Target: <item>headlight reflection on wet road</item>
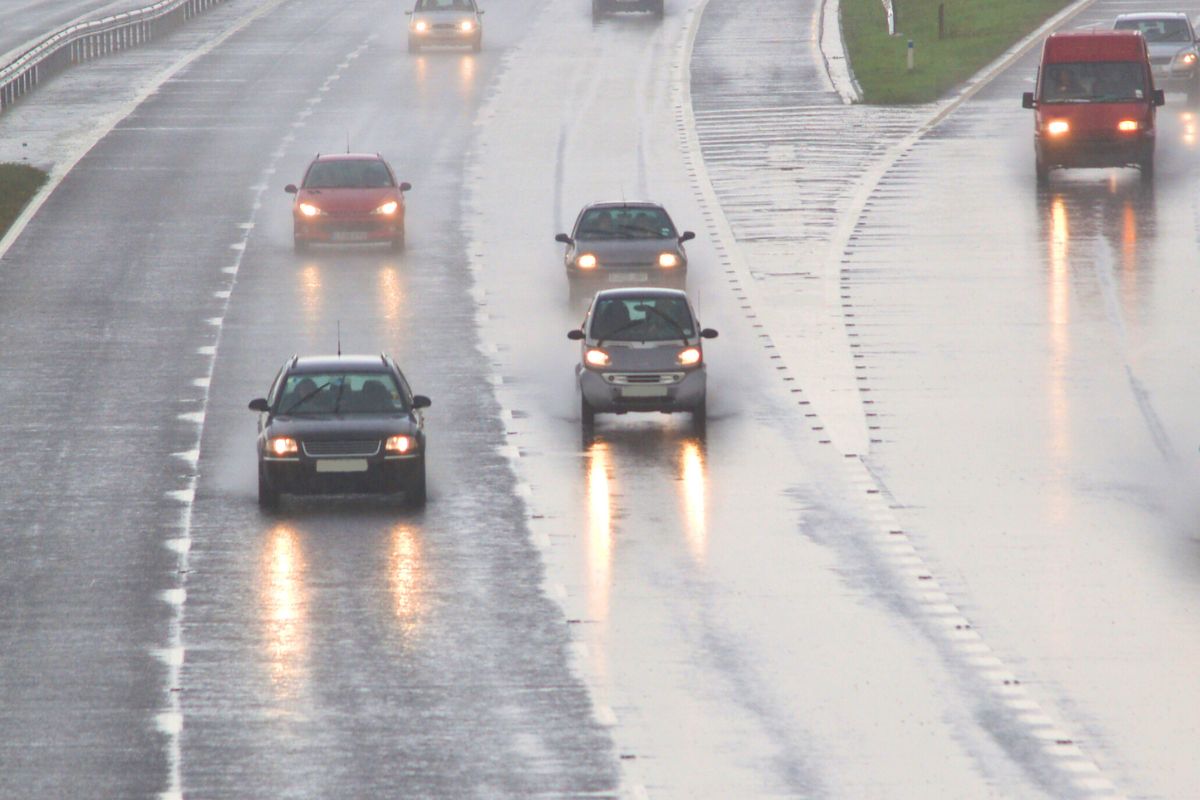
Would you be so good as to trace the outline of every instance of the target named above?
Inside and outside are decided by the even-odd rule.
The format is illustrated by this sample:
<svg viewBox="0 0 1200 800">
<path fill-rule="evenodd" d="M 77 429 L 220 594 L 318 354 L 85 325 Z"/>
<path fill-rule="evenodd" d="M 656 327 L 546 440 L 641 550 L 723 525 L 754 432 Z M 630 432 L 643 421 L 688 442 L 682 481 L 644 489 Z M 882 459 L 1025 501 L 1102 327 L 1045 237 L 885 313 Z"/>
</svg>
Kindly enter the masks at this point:
<svg viewBox="0 0 1200 800">
<path fill-rule="evenodd" d="M 311 327 L 323 322 L 322 307 L 323 294 L 322 277 L 320 269 L 316 264 L 307 264 L 299 273 L 302 306 L 307 320 Z"/>
<path fill-rule="evenodd" d="M 587 455 L 587 500 L 588 504 L 587 563 L 588 611 L 590 619 L 605 620 L 608 616 L 612 561 L 611 477 L 610 451 L 607 442 L 598 441 L 592 444 Z"/>
<path fill-rule="evenodd" d="M 308 630 L 308 599 L 305 582 L 306 565 L 296 531 L 285 525 L 275 525 L 268 534 L 263 559 L 261 584 L 265 645 L 273 685 L 280 696 L 293 697 L 301 693 L 307 680 Z"/>
<path fill-rule="evenodd" d="M 378 277 L 378 296 L 383 318 L 390 323 L 398 322 L 403 305 L 404 295 L 398 271 L 393 267 L 384 267 L 379 270 Z"/>
<path fill-rule="evenodd" d="M 708 544 L 707 537 L 706 500 L 707 479 L 705 459 L 700 443 L 694 439 L 686 439 L 681 443 L 679 454 L 680 486 L 685 515 L 687 539 L 690 552 L 697 563 L 702 566 L 706 562 Z"/>
<path fill-rule="evenodd" d="M 1049 261 L 1049 318 L 1050 358 L 1049 369 L 1050 437 L 1051 451 L 1059 464 L 1070 463 L 1070 404 L 1067 389 L 1067 361 L 1070 355 L 1070 280 L 1069 247 L 1070 231 L 1068 211 L 1063 196 L 1057 193 L 1050 202 Z M 1050 496 L 1055 516 L 1066 513 L 1061 493 L 1051 491 Z"/>
<path fill-rule="evenodd" d="M 416 633 L 420 626 L 423 609 L 424 581 L 423 555 L 420 542 L 413 528 L 407 525 L 397 525 L 392 532 L 391 552 L 388 572 L 396 619 L 406 637 Z"/>
</svg>

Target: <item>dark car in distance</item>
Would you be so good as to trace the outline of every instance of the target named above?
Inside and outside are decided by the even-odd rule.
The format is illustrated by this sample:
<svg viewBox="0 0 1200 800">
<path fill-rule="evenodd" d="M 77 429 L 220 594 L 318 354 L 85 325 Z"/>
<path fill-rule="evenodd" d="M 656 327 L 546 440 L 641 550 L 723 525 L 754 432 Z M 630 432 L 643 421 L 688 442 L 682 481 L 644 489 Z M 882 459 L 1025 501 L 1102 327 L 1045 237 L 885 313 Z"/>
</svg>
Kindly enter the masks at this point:
<svg viewBox="0 0 1200 800">
<path fill-rule="evenodd" d="M 397 251 L 405 248 L 405 192 L 411 189 L 411 184 L 397 181 L 391 167 L 379 154 L 346 154 L 317 155 L 309 165 L 300 187 L 290 183 L 284 188 L 287 193 L 295 195 L 293 206 L 293 248 L 299 253 L 313 243 L 388 243 Z"/>
<path fill-rule="evenodd" d="M 571 234 L 560 233 L 554 238 L 565 245 L 564 262 L 568 277 L 574 281 L 598 281 L 610 286 L 641 285 L 658 285 L 681 289 L 685 281 L 688 262 L 683 243 L 696 237 L 690 230 L 680 233 L 664 208 L 655 202 L 596 202 L 584 207 L 578 215 Z"/>
<path fill-rule="evenodd" d="M 259 505 L 268 510 L 278 507 L 282 494 L 387 494 L 403 492 L 409 506 L 422 506 L 426 499 L 425 459 L 426 441 L 421 410 L 432 405 L 428 397 L 413 394 L 401 370 L 388 355 L 291 357 L 279 370 L 266 397 L 251 400 L 249 409 L 259 412 L 257 444 Z"/>
<path fill-rule="evenodd" d="M 592 0 L 592 16 L 593 22 L 597 22 L 607 15 L 626 12 L 648 12 L 656 19 L 661 20 L 664 16 L 664 0 Z"/>
</svg>

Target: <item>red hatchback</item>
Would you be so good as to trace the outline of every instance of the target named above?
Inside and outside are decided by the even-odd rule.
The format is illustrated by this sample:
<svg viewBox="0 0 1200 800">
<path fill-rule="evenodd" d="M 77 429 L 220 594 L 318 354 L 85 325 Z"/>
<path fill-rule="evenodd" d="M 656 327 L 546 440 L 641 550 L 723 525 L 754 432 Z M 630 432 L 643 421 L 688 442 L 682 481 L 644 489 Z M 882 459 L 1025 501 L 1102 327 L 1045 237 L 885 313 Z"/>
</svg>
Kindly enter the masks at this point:
<svg viewBox="0 0 1200 800">
<path fill-rule="evenodd" d="M 389 242 L 397 251 L 405 247 L 405 213 L 404 192 L 412 189 L 408 182 L 397 183 L 389 164 L 378 154 L 349 154 L 319 155 L 310 163 L 301 185 L 288 184 L 284 191 L 295 195 L 293 207 L 295 251 L 301 252 L 311 243 L 358 243 Z"/>
</svg>

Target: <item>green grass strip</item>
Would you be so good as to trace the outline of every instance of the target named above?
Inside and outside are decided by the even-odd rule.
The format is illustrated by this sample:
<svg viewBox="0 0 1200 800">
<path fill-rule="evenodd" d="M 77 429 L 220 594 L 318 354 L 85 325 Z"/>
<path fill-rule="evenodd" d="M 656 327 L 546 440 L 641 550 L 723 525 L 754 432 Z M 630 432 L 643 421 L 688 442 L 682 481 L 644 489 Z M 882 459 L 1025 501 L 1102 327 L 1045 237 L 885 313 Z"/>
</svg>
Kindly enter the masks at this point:
<svg viewBox="0 0 1200 800">
<path fill-rule="evenodd" d="M 935 101 L 1001 55 L 1007 49 L 1073 0 L 894 0 L 900 34 L 888 36 L 885 10 L 881 0 L 841 0 L 842 26 L 850 63 L 864 94 L 864 102 L 874 104 L 909 104 Z M 914 40 L 915 69 L 907 71 L 907 41 Z M 944 6 L 944 37 L 939 40 L 938 5 Z"/>
<path fill-rule="evenodd" d="M 43 171 L 27 165 L 4 163 L 0 165 L 0 238 L 5 234 L 27 204 L 47 180 L 47 174 Z"/>
</svg>

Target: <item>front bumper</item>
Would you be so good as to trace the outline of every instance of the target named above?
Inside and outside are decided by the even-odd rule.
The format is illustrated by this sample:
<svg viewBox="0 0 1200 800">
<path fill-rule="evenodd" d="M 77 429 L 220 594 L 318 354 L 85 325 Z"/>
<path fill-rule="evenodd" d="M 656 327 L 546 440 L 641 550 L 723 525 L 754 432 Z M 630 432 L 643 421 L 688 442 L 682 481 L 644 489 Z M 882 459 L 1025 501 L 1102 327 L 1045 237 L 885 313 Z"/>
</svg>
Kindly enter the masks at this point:
<svg viewBox="0 0 1200 800">
<path fill-rule="evenodd" d="M 409 35 L 410 41 L 422 44 L 447 45 L 463 45 L 474 44 L 480 40 L 482 35 L 482 29 L 478 26 L 466 31 L 462 30 L 459 25 L 436 24 L 422 32 L 410 29 Z"/>
<path fill-rule="evenodd" d="M 669 412 L 692 411 L 704 403 L 706 395 L 706 372 L 703 366 L 687 370 L 675 369 L 651 372 L 646 371 L 632 372 L 610 370 L 602 371 L 592 370 L 579 365 L 577 369 L 578 384 L 585 400 L 596 412 L 623 413 L 634 411 Z"/>
<path fill-rule="evenodd" d="M 1184 92 L 1195 89 L 1200 78 L 1200 63 L 1190 67 L 1171 70 L 1170 66 L 1154 66 L 1152 71 L 1155 86 L 1166 91 L 1179 92 Z"/>
<path fill-rule="evenodd" d="M 1035 149 L 1038 160 L 1048 167 L 1067 167 L 1090 168 L 1115 167 L 1138 165 L 1152 157 L 1155 141 L 1153 132 L 1125 137 L 1106 136 L 1102 137 L 1075 137 L 1053 140 L 1046 137 L 1038 137 L 1035 141 Z"/>
<path fill-rule="evenodd" d="M 267 483 L 276 491 L 287 494 L 356 494 L 361 493 L 388 494 L 403 491 L 414 481 L 422 465 L 423 454 L 402 456 L 378 456 L 362 459 L 349 458 L 343 459 L 324 458 L 316 459 L 307 457 L 287 459 L 261 458 L 260 463 Z M 325 471 L 328 467 L 340 471 Z"/>
<path fill-rule="evenodd" d="M 294 216 L 294 237 L 297 241 L 327 243 L 384 242 L 392 241 L 404 232 L 404 219 L 402 215 L 387 217 L 374 215 L 352 216 L 337 216 L 329 215 L 312 218 Z"/>
</svg>

